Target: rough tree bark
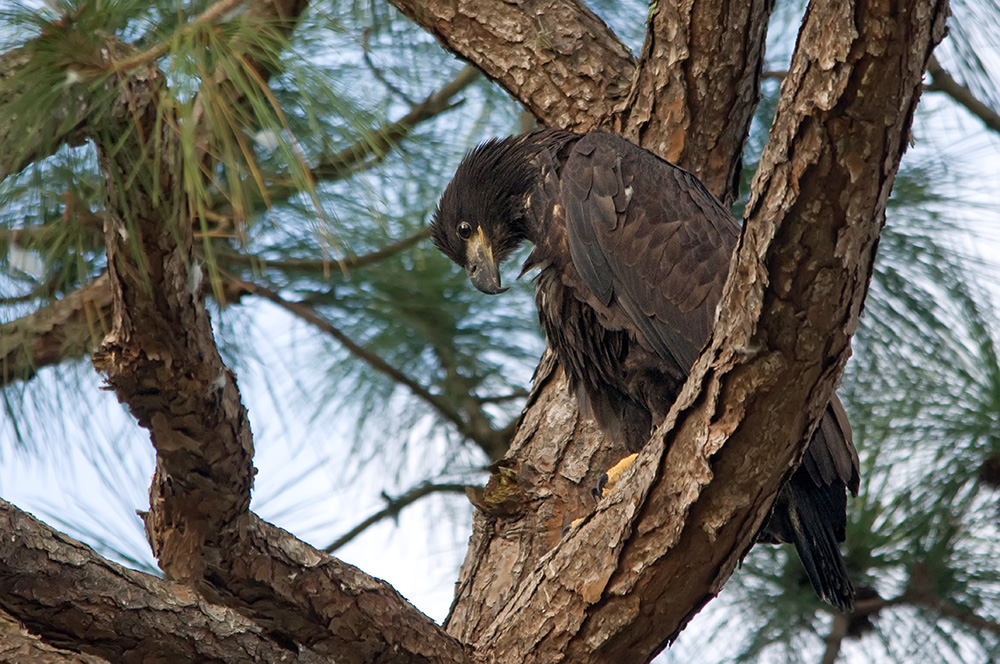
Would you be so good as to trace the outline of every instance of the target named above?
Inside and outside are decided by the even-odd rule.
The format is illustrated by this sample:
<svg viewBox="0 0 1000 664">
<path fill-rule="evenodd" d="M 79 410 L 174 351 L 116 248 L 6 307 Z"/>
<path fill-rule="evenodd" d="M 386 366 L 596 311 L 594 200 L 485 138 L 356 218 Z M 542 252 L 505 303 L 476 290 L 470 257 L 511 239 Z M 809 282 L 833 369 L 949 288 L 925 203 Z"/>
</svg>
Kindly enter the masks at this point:
<svg viewBox="0 0 1000 664">
<path fill-rule="evenodd" d="M 863 298 L 885 202 L 903 148 L 926 59 L 943 32 L 945 4 L 815 3 L 806 17 L 793 65 L 795 87 L 786 87 L 773 141 L 759 173 L 747 226 L 748 238 L 762 233 L 752 252 L 742 251 L 721 310 L 727 337 L 715 336 L 713 350 L 700 361 L 685 392 L 666 428 L 674 427 L 667 446 L 662 431 L 646 449 L 631 480 L 584 525 L 585 534 L 548 547 L 581 505 L 602 453 L 615 449 L 614 441 L 594 444 L 594 432 L 581 422 L 562 375 L 540 367 L 538 383 L 497 486 L 515 480 L 519 491 L 504 485 L 502 512 L 478 515 L 455 602 L 446 624 L 450 633 L 485 650 L 499 661 L 545 661 L 568 654 L 573 661 L 602 661 L 613 654 L 625 661 L 641 661 L 661 649 L 718 590 L 746 549 L 840 375 Z M 633 99 L 644 105 L 631 115 L 619 109 L 616 128 L 654 150 L 668 150 L 728 199 L 745 131 L 726 133 L 723 118 L 749 123 L 759 74 L 764 6 L 736 15 L 717 10 L 731 21 L 725 29 L 744 36 L 741 61 L 698 53 L 697 48 L 720 48 L 721 40 L 692 39 L 689 53 L 670 55 L 673 67 L 653 62 L 637 73 Z M 683 11 L 654 11 L 643 62 L 658 48 L 657 36 L 683 34 L 707 14 L 685 5 Z M 642 99 L 660 86 L 689 84 L 685 71 L 714 65 L 715 95 L 694 80 L 694 90 L 670 91 L 675 103 L 655 104 Z M 793 303 L 764 301 L 762 287 L 778 283 Z M 802 245 L 820 229 L 843 244 Z M 483 44 L 477 41 L 460 53 L 478 65 Z M 788 216 L 785 235 L 773 242 L 774 229 Z M 700 409 L 690 413 L 681 409 L 693 403 L 702 386 Z M 519 99 L 520 88 L 496 76 Z M 688 132 L 684 139 L 670 138 L 671 130 Z M 782 204 L 761 201 L 786 196 Z M 722 446 L 735 431 L 739 440 Z M 697 103 L 701 113 L 684 112 Z M 461 42 L 448 35 L 451 49 Z M 802 186 L 815 198 L 800 196 Z"/>
<path fill-rule="evenodd" d="M 83 651 L 84 655 L 63 651 L 64 661 L 88 662 L 105 661 L 140 662 L 154 661 L 271 662 L 277 661 L 322 662 L 327 659 L 305 648 L 295 654 L 269 636 L 265 628 L 231 609 L 212 602 L 185 584 L 170 582 L 108 562 L 83 545 L 55 531 L 8 504 L 0 500 L 0 530 L 6 535 L 0 539 L 0 578 L 11 581 L 4 586 L 2 607 L 28 630 L 43 638 L 42 650 L 13 651 L 14 644 L 31 639 L 29 635 L 16 639 L 13 627 L 0 618 L 0 662 L 41 662 L 55 656 L 46 649 L 60 648 Z"/>
<path fill-rule="evenodd" d="M 648 661 L 719 591 L 746 550 L 836 385 L 862 305 L 884 208 L 905 142 L 927 57 L 944 30 L 944 0 L 814 0 L 807 12 L 769 143 L 753 186 L 745 230 L 725 292 L 719 325 L 673 410 L 623 482 L 588 515 L 588 490 L 599 472 L 621 452 L 580 418 L 560 370 L 544 357 L 515 441 L 485 497 L 492 508 L 479 514 L 445 632 L 386 585 L 306 545 L 249 513 L 253 444 L 236 383 L 215 348 L 192 247 L 191 207 L 180 184 L 185 176 L 164 76 L 147 62 L 115 72 L 116 99 L 94 124 L 79 129 L 98 144 L 108 189 L 107 244 L 114 313 L 110 335 L 96 360 L 111 385 L 149 433 L 158 456 L 146 529 L 161 565 L 176 583 L 161 582 L 102 563 L 93 553 L 3 505 L 0 544 L 0 610 L 29 629 L 16 631 L 19 648 L 32 648 L 57 661 L 88 661 L 77 652 L 114 661 L 138 661 L 120 635 L 86 627 L 87 599 L 110 598 L 95 615 L 116 626 L 127 616 L 154 635 L 157 611 L 127 611 L 137 595 L 149 609 L 164 603 L 191 629 L 224 615 L 247 645 L 257 638 L 306 662 L 314 655 L 349 662 Z M 492 77 L 547 124 L 585 130 L 607 124 L 697 172 L 724 198 L 730 197 L 756 95 L 767 3 L 657 3 L 642 58 L 635 64 L 605 25 L 573 0 L 494 4 L 397 1 L 398 7 Z M 563 537 L 563 526 L 580 514 L 586 518 Z M 32 586 L 45 573 L 56 583 Z M 103 588 L 84 598 L 71 591 Z M 165 637 L 181 644 L 186 631 Z"/>
</svg>

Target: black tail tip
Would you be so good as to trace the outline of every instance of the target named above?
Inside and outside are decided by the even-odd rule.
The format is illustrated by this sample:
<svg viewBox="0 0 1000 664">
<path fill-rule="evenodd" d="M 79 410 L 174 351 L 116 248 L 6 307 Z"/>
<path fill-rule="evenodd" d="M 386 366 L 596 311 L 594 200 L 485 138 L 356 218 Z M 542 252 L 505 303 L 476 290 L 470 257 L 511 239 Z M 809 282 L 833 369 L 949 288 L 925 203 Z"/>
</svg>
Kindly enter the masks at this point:
<svg viewBox="0 0 1000 664">
<path fill-rule="evenodd" d="M 854 610 L 855 589 L 848 578 L 844 577 L 838 580 L 837 587 L 822 590 L 814 584 L 814 587 L 821 598 L 829 603 L 845 614 L 851 614 Z"/>
</svg>

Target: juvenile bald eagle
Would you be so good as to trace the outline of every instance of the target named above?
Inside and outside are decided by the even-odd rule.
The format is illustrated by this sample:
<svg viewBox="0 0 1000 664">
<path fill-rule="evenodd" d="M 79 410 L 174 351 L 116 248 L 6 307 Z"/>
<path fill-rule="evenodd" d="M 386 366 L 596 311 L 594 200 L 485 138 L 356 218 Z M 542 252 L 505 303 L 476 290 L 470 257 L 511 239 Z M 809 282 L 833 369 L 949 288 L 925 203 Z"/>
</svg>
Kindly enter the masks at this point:
<svg viewBox="0 0 1000 664">
<path fill-rule="evenodd" d="M 599 132 L 582 135 L 555 130 L 545 130 L 483 143 L 465 157 L 443 195 L 431 225 L 434 244 L 467 272 L 473 285 L 488 295 L 502 292 L 499 266 L 522 241 L 534 244 L 521 273 L 538 267 L 536 305 L 550 345 L 567 373 L 584 414 L 594 418 L 605 434 L 638 451 L 647 441 L 654 426 L 661 424 L 709 336 L 740 229 L 735 220 L 693 175 L 615 135 Z M 835 396 L 808 446 L 802 462 L 780 494 L 757 541 L 794 543 L 816 593 L 845 611 L 852 606 L 853 591 L 837 544 L 845 538 L 846 488 L 858 493 L 858 460 L 843 407 Z"/>
</svg>

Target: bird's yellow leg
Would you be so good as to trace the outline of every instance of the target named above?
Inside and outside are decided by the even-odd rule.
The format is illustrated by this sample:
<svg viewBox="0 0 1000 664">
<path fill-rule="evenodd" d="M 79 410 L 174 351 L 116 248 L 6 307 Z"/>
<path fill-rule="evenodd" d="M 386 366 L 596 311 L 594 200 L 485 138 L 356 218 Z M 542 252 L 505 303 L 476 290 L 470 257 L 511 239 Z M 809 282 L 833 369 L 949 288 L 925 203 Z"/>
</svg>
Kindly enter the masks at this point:
<svg viewBox="0 0 1000 664">
<path fill-rule="evenodd" d="M 607 493 L 613 489 L 620 479 L 623 473 L 631 467 L 638 455 L 636 452 L 625 457 L 605 472 L 598 481 L 598 485 L 590 491 L 595 501 L 604 497 Z M 562 533 L 564 535 L 583 521 L 585 517 L 581 517 L 574 520 L 568 525 L 564 527 Z"/>
<path fill-rule="evenodd" d="M 595 499 L 603 498 L 607 493 L 611 491 L 618 482 L 623 474 L 631 467 L 638 455 L 636 452 L 625 457 L 605 472 L 599 480 L 597 488 L 592 491 Z"/>
</svg>

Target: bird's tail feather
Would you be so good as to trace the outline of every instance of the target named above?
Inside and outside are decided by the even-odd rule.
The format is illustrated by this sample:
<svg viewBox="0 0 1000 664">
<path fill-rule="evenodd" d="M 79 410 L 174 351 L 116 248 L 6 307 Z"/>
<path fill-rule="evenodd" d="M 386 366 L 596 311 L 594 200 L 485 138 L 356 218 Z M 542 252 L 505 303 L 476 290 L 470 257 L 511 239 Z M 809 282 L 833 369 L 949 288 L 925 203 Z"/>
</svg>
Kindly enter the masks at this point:
<svg viewBox="0 0 1000 664">
<path fill-rule="evenodd" d="M 792 493 L 788 515 L 791 527 L 792 541 L 802 562 L 812 586 L 820 597 L 827 600 L 844 612 L 849 612 L 853 609 L 854 589 L 847 572 L 832 523 L 817 503 L 817 488 L 806 492 L 791 482 L 789 488 Z"/>
<path fill-rule="evenodd" d="M 846 613 L 853 609 L 854 588 L 849 578 L 838 544 L 843 535 L 838 535 L 837 523 L 843 521 L 842 506 L 839 518 L 836 511 L 844 499 L 842 486 L 817 487 L 801 474 L 805 471 L 800 468 L 779 494 L 768 522 L 758 536 L 758 541 L 770 543 L 786 542 L 794 544 L 811 584 L 819 596 Z"/>
</svg>

